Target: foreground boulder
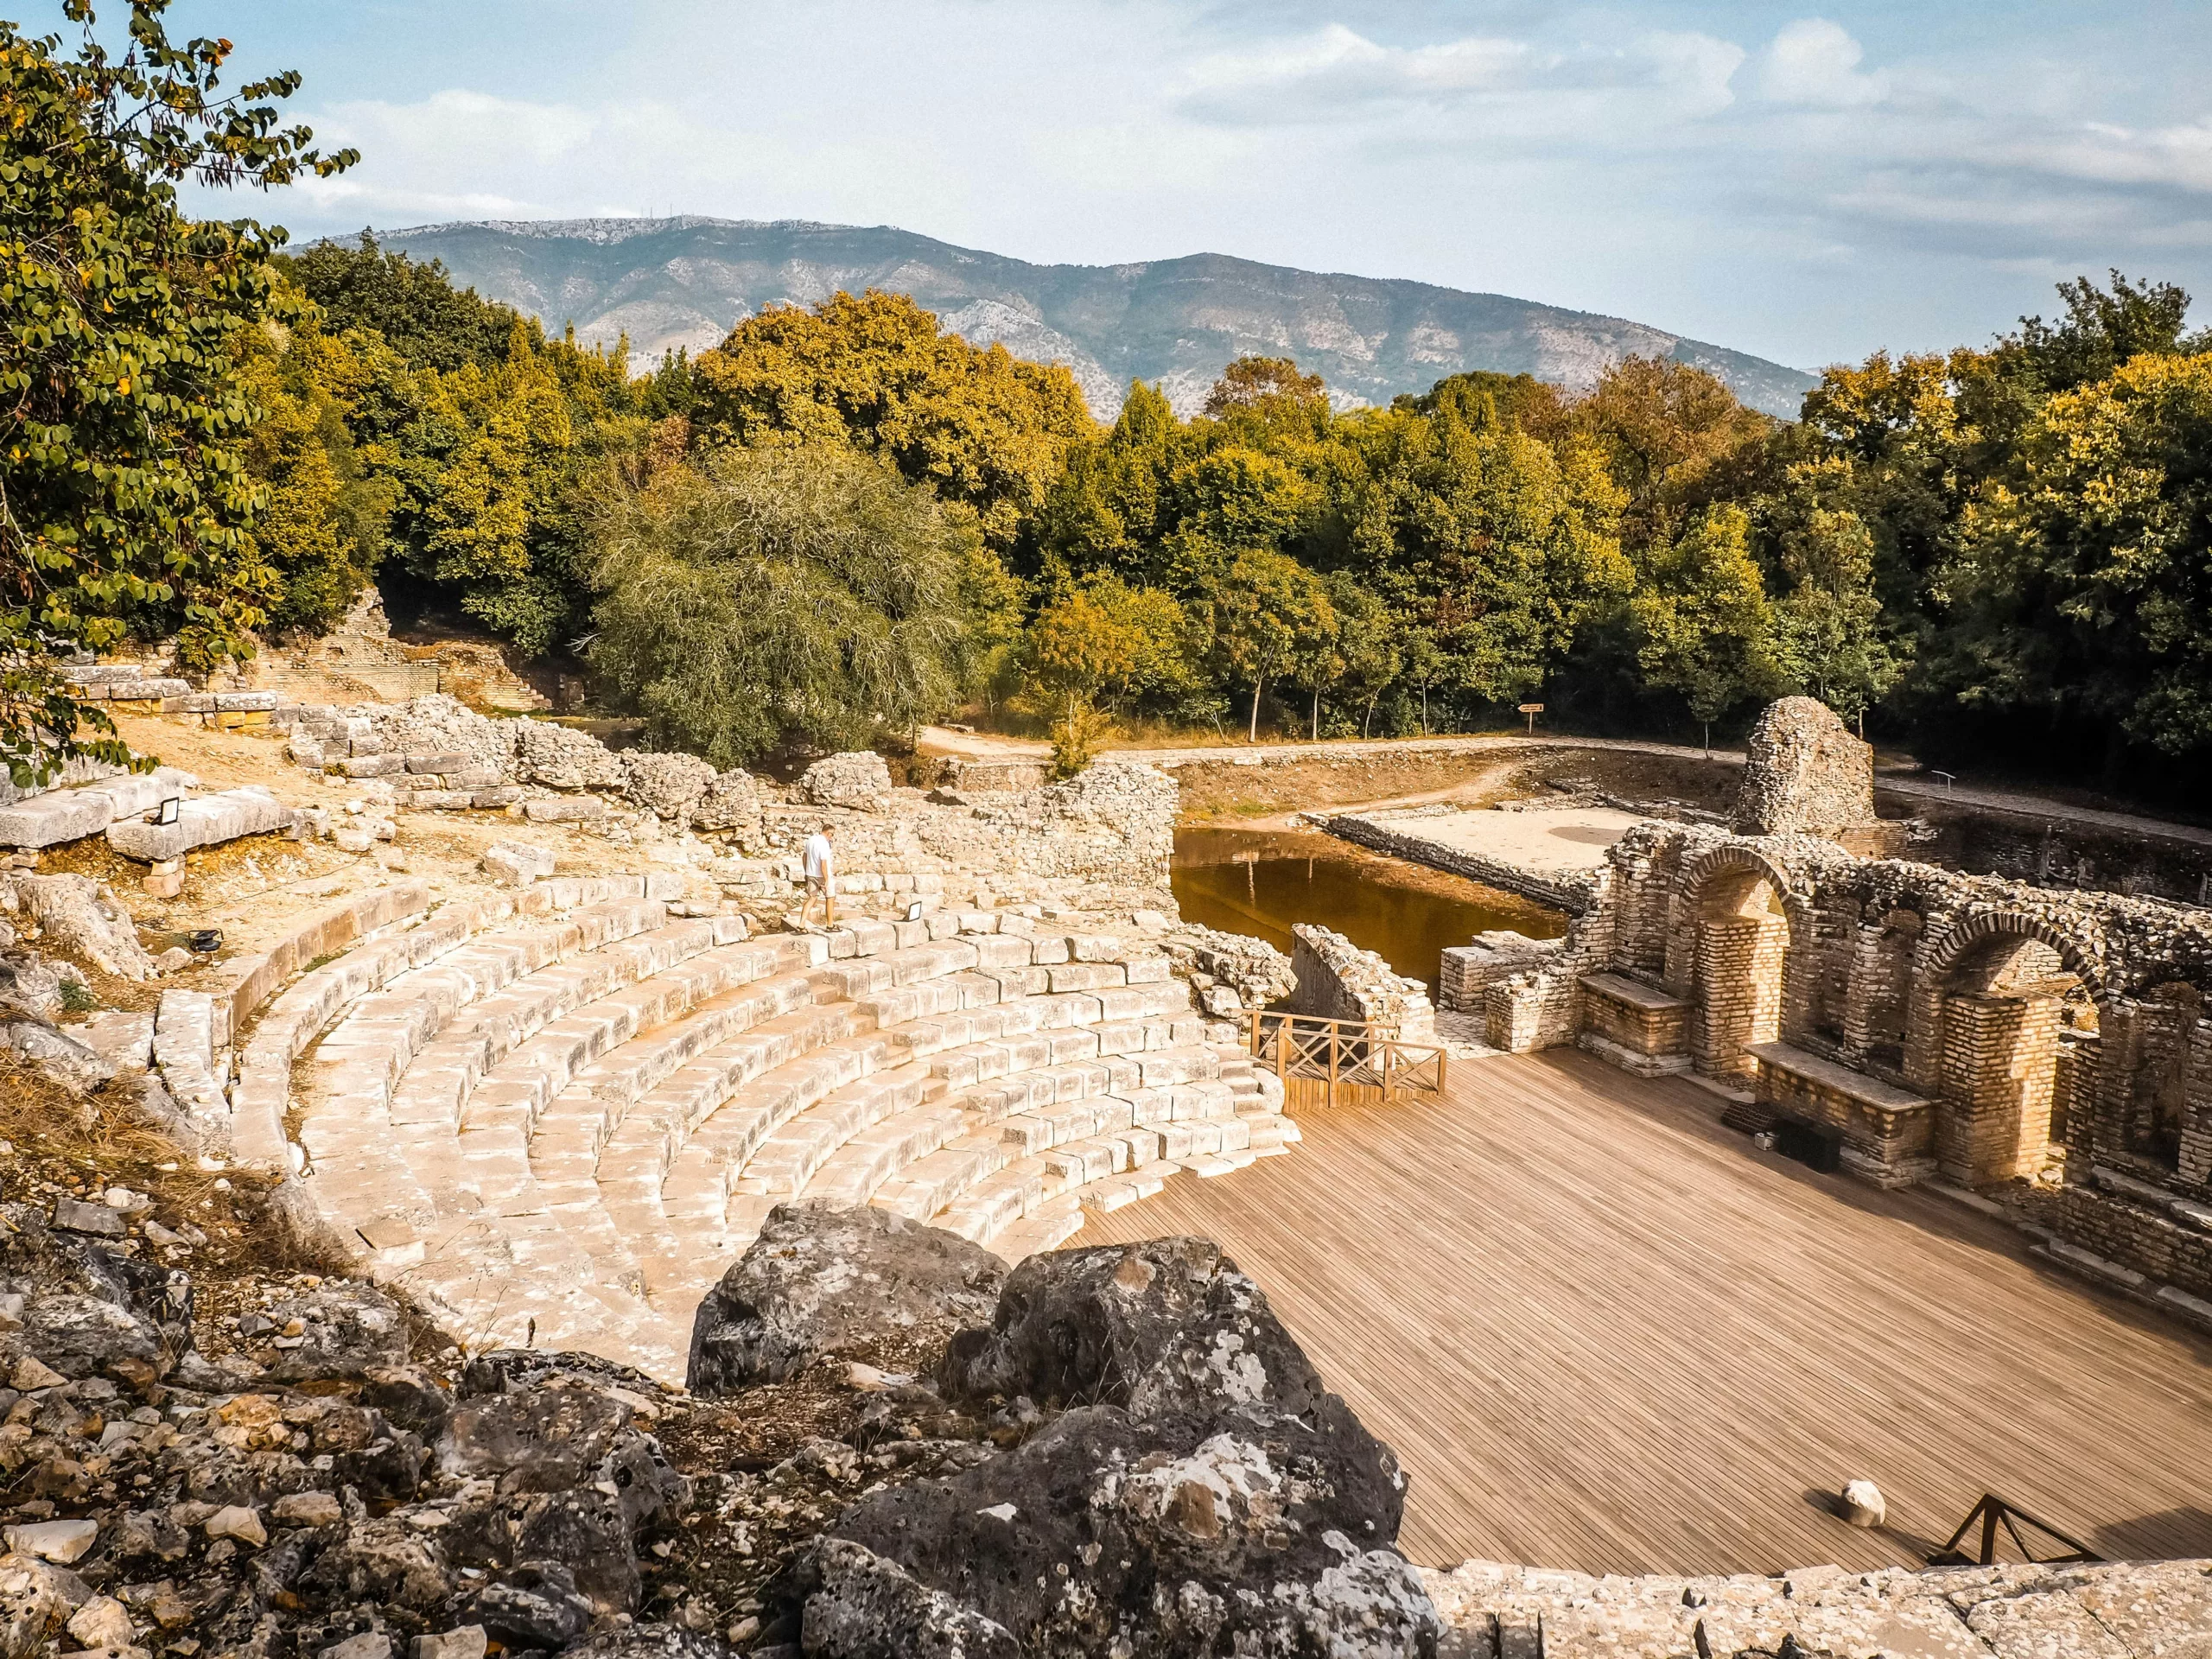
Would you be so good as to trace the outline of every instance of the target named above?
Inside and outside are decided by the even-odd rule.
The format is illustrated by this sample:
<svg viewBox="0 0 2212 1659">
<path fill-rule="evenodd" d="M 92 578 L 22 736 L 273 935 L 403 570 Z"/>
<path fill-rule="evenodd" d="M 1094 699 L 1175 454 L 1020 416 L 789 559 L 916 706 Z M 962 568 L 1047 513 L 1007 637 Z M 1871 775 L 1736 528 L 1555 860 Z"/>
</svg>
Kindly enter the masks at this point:
<svg viewBox="0 0 2212 1659">
<path fill-rule="evenodd" d="M 1405 1484 L 1395 1459 L 1321 1382 L 1254 1284 L 1206 1240 L 1175 1238 L 1029 1257 L 1010 1277 L 991 1327 L 957 1336 L 940 1369 L 946 1395 L 995 1408 L 997 1422 L 1019 1423 L 1056 1404 L 1071 1406 L 1010 1451 L 950 1477 L 876 1491 L 847 1510 L 793 1571 L 804 1650 L 831 1659 L 889 1659 L 897 1655 L 1433 1655 L 1439 1624 L 1416 1573 L 1395 1549 Z"/>
<path fill-rule="evenodd" d="M 1000 1257 L 957 1236 L 870 1206 L 840 1212 L 786 1205 L 774 1209 L 756 1241 L 704 1300 L 696 1313 L 686 1384 L 696 1395 L 725 1395 L 760 1382 L 786 1380 L 822 1357 L 880 1359 L 916 1356 L 940 1348 L 957 1329 L 990 1318 L 1007 1271 Z"/>
</svg>

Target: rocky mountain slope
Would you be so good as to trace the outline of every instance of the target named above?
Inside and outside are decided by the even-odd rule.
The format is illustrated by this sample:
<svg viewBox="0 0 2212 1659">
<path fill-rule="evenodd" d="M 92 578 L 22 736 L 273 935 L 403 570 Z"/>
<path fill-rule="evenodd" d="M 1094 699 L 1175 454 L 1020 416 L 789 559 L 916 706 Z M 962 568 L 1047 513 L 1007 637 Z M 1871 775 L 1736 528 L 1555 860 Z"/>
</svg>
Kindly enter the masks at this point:
<svg viewBox="0 0 2212 1659">
<path fill-rule="evenodd" d="M 1416 283 L 1311 272 L 1212 254 L 1109 266 L 1044 265 L 961 248 L 895 228 L 684 218 L 457 223 L 387 232 L 385 245 L 443 262 L 461 282 L 592 340 L 612 342 L 625 334 L 642 359 L 679 346 L 698 350 L 718 342 L 737 321 L 771 303 L 812 304 L 839 290 L 873 287 L 909 294 L 971 341 L 1001 342 L 1019 356 L 1068 364 L 1100 418 L 1112 418 L 1131 379 L 1160 382 L 1181 412 L 1193 412 L 1224 364 L 1241 353 L 1289 354 L 1324 375 L 1342 404 L 1382 403 L 1465 370 L 1526 372 L 1580 390 L 1629 353 L 1669 357 L 1713 371 L 1754 407 L 1791 417 L 1815 378 L 1801 371 L 1632 321 Z"/>
</svg>

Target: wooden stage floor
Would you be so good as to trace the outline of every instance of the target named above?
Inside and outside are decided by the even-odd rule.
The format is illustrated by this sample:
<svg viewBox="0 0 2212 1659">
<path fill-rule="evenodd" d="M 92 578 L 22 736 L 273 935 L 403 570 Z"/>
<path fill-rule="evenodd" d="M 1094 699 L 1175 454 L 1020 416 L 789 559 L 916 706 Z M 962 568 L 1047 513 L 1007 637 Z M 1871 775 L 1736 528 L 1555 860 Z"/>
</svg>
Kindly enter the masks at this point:
<svg viewBox="0 0 2212 1659">
<path fill-rule="evenodd" d="M 1933 1193 L 1886 1192 L 1764 1154 L 1719 1123 L 1713 1098 L 1681 1079 L 1644 1081 L 1564 1050 L 1454 1064 L 1449 1097 L 1430 1104 L 1302 1114 L 1303 1146 L 1221 1179 L 1179 1178 L 1160 1194 L 1091 1221 L 1070 1246 L 1191 1231 L 1217 1238 L 1259 1283 L 1332 1385 L 1398 1453 L 1412 1478 L 1402 1548 L 1429 1566 L 1474 1557 L 1596 1572 L 1770 1572 L 1799 1565 L 1917 1566 L 1987 1489 L 2066 1529 L 2109 1558 L 2212 1554 L 2212 1340 L 2033 1262 L 2015 1233 Z M 1891 1530 L 1859 1532 L 1817 1506 L 1816 1496 L 1863 1474 L 1887 1495 Z"/>
</svg>

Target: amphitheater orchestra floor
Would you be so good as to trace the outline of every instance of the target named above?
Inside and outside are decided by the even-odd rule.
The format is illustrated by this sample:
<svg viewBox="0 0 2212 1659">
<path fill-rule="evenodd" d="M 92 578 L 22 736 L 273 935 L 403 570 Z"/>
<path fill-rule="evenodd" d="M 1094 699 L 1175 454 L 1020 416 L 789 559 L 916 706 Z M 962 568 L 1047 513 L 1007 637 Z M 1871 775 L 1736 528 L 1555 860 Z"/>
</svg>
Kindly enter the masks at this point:
<svg viewBox="0 0 2212 1659">
<path fill-rule="evenodd" d="M 1765 1154 L 1717 1122 L 1718 1103 L 1682 1079 L 1639 1080 L 1572 1051 L 1455 1064 L 1448 1096 L 1430 1103 L 1300 1114 L 1304 1145 L 1223 1179 L 1177 1178 L 1162 1193 L 1093 1220 L 1069 1247 L 1185 1231 L 1215 1236 L 1263 1287 L 1330 1382 L 1399 1454 L 1412 1479 L 1402 1547 L 1426 1565 L 1478 1557 L 1597 1572 L 1769 1572 L 1801 1565 L 1919 1565 L 1987 1490 L 2073 1533 L 2107 1558 L 2212 1554 L 2212 1340 L 2034 1262 L 2013 1232 L 1932 1192 L 1885 1192 Z M 1889 1499 L 1890 1530 L 1854 1530 L 1819 1506 L 1818 1496 L 1859 1475 L 1875 1479 Z"/>
</svg>

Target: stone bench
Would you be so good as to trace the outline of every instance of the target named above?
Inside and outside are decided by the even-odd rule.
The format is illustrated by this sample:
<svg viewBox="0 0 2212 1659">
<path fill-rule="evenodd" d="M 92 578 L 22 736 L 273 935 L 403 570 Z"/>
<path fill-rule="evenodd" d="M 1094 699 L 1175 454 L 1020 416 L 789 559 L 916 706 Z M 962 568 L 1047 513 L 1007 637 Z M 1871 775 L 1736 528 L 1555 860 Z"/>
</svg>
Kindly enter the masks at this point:
<svg viewBox="0 0 2212 1659">
<path fill-rule="evenodd" d="M 1611 972 L 1582 976 L 1584 1028 L 1578 1039 L 1579 1046 L 1635 1074 L 1648 1077 L 1687 1071 L 1692 1064 L 1688 1051 L 1689 1007 L 1688 1001 Z"/>
<path fill-rule="evenodd" d="M 1926 1179 L 1934 1173 L 1934 1107 L 1928 1100 L 1783 1042 L 1748 1045 L 1746 1051 L 1756 1064 L 1755 1099 L 1782 1118 L 1838 1131 L 1842 1136 L 1841 1161 L 1848 1171 L 1882 1187 L 1899 1187 Z"/>
<path fill-rule="evenodd" d="M 197 849 L 251 836 L 289 830 L 298 817 L 297 810 L 261 787 L 251 785 L 181 802 L 175 823 L 165 825 L 136 819 L 110 823 L 105 832 L 111 846 L 122 855 L 149 863 L 175 858 Z"/>
<path fill-rule="evenodd" d="M 180 798 L 198 781 L 191 773 L 161 766 L 149 773 L 121 775 L 85 786 L 54 790 L 26 798 L 0 808 L 0 844 L 32 850 L 98 835 L 115 821 L 146 812 L 169 798 Z"/>
</svg>

